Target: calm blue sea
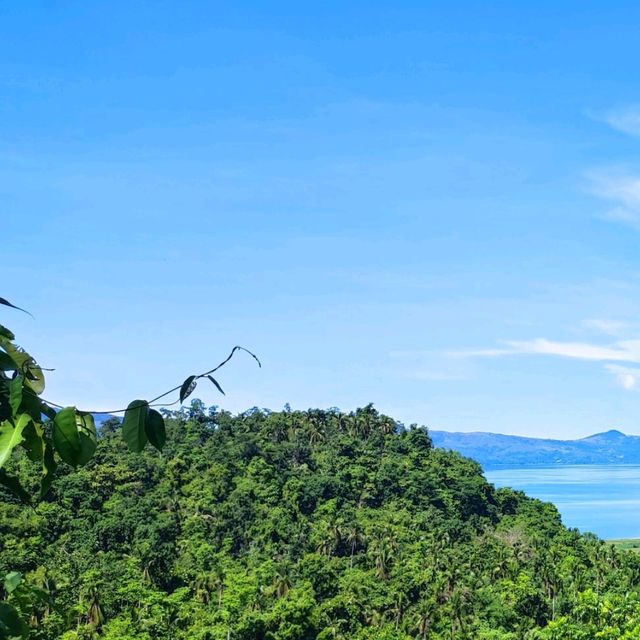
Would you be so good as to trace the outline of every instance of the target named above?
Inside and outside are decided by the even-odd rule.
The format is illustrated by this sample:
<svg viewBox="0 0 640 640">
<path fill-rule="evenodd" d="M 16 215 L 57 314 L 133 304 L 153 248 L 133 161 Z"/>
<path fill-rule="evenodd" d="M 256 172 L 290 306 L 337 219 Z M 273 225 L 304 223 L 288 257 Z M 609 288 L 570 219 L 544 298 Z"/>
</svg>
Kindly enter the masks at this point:
<svg viewBox="0 0 640 640">
<path fill-rule="evenodd" d="M 605 539 L 618 538 L 640 538 L 640 465 L 566 465 L 568 466 L 506 468 L 485 470 L 486 478 L 498 487 L 507 486 L 524 491 L 530 496 L 554 503 L 560 512 L 565 526 L 578 528 L 583 532 L 592 532 Z"/>
</svg>

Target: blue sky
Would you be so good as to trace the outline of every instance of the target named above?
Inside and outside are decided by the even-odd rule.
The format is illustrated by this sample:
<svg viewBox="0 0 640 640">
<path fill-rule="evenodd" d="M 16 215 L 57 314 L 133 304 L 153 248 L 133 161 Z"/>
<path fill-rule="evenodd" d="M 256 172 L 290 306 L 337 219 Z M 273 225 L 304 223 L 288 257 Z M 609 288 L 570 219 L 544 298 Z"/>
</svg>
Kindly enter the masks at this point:
<svg viewBox="0 0 640 640">
<path fill-rule="evenodd" d="M 263 368 L 240 356 L 219 376 L 228 396 L 203 388 L 198 396 L 229 409 L 334 406 L 348 410 L 370 402 L 401 420 L 452 430 L 482 430 L 571 438 L 614 427 L 640 434 L 640 86 L 637 82 L 639 5 L 630 2 L 448 3 L 365 3 L 57 2 L 0 3 L 0 226 L 3 250 L 3 296 L 32 311 L 36 319 L 3 310 L 1 321 L 49 368 L 47 398 L 91 409 L 109 409 L 156 394 L 218 362 L 235 343 L 258 352 Z"/>
</svg>

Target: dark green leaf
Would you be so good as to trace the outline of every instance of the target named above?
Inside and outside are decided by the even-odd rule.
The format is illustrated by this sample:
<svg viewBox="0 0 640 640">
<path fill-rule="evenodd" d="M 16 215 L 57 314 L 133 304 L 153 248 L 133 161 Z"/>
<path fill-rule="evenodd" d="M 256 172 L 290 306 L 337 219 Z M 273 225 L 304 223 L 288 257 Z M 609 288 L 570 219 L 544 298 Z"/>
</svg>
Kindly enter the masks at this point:
<svg viewBox="0 0 640 640">
<path fill-rule="evenodd" d="M 80 462 L 82 451 L 76 420 L 76 407 L 66 407 L 58 412 L 54 418 L 53 437 L 54 446 L 63 461 L 73 466 L 78 466 Z"/>
<path fill-rule="evenodd" d="M 217 381 L 210 375 L 207 375 L 208 378 L 214 385 L 222 395 L 225 395 L 225 393 Z"/>
<path fill-rule="evenodd" d="M 13 340 L 15 339 L 15 335 L 8 329 L 2 325 L 0 325 L 0 336 L 9 340 Z"/>
<path fill-rule="evenodd" d="M 0 297 L 0 305 L 2 305 L 10 307 L 23 312 L 33 317 L 31 313 L 11 303 L 7 300 L 3 298 Z"/>
<path fill-rule="evenodd" d="M 182 404 L 186 398 L 188 398 L 195 389 L 197 384 L 195 375 L 191 375 L 184 381 L 180 389 L 179 398 Z"/>
<path fill-rule="evenodd" d="M 57 466 L 54 455 L 53 447 L 50 441 L 46 441 L 45 444 L 43 456 L 43 462 L 40 492 L 40 497 L 44 497 L 51 487 Z"/>
<path fill-rule="evenodd" d="M 125 413 L 122 428 L 122 435 L 130 450 L 136 453 L 142 451 L 147 442 L 147 435 L 145 429 L 149 407 L 147 402 L 143 400 L 135 400 L 128 405 Z"/>
<path fill-rule="evenodd" d="M 45 416 L 51 420 L 55 420 L 56 411 L 45 403 L 41 401 L 40 407 L 41 413 Z"/>
<path fill-rule="evenodd" d="M 31 392 L 28 391 L 22 395 L 22 403 L 20 408 L 22 412 L 29 414 L 35 422 L 42 422 L 43 418 L 43 414 L 53 419 L 56 412 L 47 407 L 44 403 L 38 396 Z"/>
<path fill-rule="evenodd" d="M 42 460 L 43 452 L 43 434 L 44 430 L 41 424 L 33 421 L 31 421 L 25 428 L 22 434 L 23 438 L 21 445 L 25 449 L 30 460 L 34 462 Z"/>
<path fill-rule="evenodd" d="M 166 435 L 164 419 L 160 413 L 153 409 L 149 409 L 145 425 L 146 434 L 150 443 L 157 449 L 161 451 L 166 441 Z"/>
<path fill-rule="evenodd" d="M 25 504 L 30 504 L 31 500 L 31 496 L 29 494 L 22 486 L 20 482 L 17 478 L 6 473 L 4 469 L 0 469 L 0 484 L 10 491 Z"/>
<path fill-rule="evenodd" d="M 16 416 L 19 410 L 22 401 L 23 379 L 22 375 L 18 375 L 9 382 L 9 401 L 13 416 Z"/>
<path fill-rule="evenodd" d="M 5 337 L 0 334 L 0 346 L 11 358 L 17 367 L 15 367 L 25 378 L 25 385 L 29 388 L 36 394 L 41 394 L 45 387 L 44 375 L 41 369 L 33 358 L 29 354 Z"/>
<path fill-rule="evenodd" d="M 23 577 L 21 573 L 16 571 L 12 571 L 5 576 L 4 583 L 4 587 L 5 591 L 9 594 L 13 592 L 20 583 Z"/>
<path fill-rule="evenodd" d="M 8 354 L 4 351 L 0 351 L 0 371 L 7 371 L 16 370 L 16 364 Z"/>
<path fill-rule="evenodd" d="M 29 632 L 27 625 L 21 618 L 17 610 L 11 605 L 5 602 L 0 602 L 0 637 L 12 639 L 15 638 L 20 638 L 27 639 Z"/>
</svg>

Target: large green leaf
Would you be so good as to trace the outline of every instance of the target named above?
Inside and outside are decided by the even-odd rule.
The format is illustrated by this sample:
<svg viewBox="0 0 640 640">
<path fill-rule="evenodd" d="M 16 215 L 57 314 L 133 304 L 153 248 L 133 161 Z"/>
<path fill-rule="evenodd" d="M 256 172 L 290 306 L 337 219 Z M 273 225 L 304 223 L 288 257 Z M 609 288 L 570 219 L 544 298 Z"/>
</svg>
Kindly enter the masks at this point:
<svg viewBox="0 0 640 640">
<path fill-rule="evenodd" d="M 148 439 L 145 427 L 149 410 L 148 403 L 143 400 L 135 400 L 128 405 L 125 413 L 122 428 L 122 435 L 130 450 L 137 453 L 141 451 L 146 444 Z"/>
<path fill-rule="evenodd" d="M 42 460 L 43 452 L 43 437 L 44 429 L 42 424 L 32 420 L 26 427 L 22 433 L 23 439 L 21 446 L 25 449 L 30 460 L 34 462 Z"/>
<path fill-rule="evenodd" d="M 76 421 L 76 407 L 66 407 L 58 412 L 54 418 L 53 435 L 53 442 L 56 450 L 64 462 L 77 467 L 80 463 L 82 449 Z"/>
<path fill-rule="evenodd" d="M 0 345 L 13 361 L 16 365 L 16 369 L 23 374 L 25 381 L 25 385 L 36 394 L 40 394 L 44 391 L 45 385 L 43 372 L 34 359 L 26 352 L 0 333 Z"/>
<path fill-rule="evenodd" d="M 0 638 L 12 640 L 15 638 L 21 638 L 26 639 L 29 634 L 29 629 L 25 622 L 23 621 L 15 607 L 5 602 L 0 602 Z"/>
<path fill-rule="evenodd" d="M 97 444 L 97 433 L 93 416 L 88 413 L 76 413 L 76 420 L 80 443 L 80 454 L 78 460 L 78 465 L 84 465 L 92 458 L 95 452 Z"/>
<path fill-rule="evenodd" d="M 7 474 L 4 469 L 0 469 L 0 484 L 10 491 L 25 504 L 31 504 L 31 496 L 22 486 L 18 478 L 14 476 Z"/>
<path fill-rule="evenodd" d="M 0 468 L 3 466 L 10 456 L 14 448 L 22 442 L 23 438 L 22 432 L 31 421 L 30 415 L 22 414 L 17 421 L 14 426 L 11 422 L 7 420 L 0 424 Z"/>
<path fill-rule="evenodd" d="M 18 375 L 9 382 L 9 403 L 12 411 L 12 415 L 16 416 L 19 410 L 22 400 L 23 379 L 22 375 Z"/>
<path fill-rule="evenodd" d="M 164 420 L 161 414 L 157 411 L 153 409 L 149 409 L 145 425 L 145 431 L 149 441 L 155 448 L 161 451 L 166 441 L 166 433 Z"/>
<path fill-rule="evenodd" d="M 55 418 L 56 412 L 51 410 L 40 398 L 33 393 L 28 391 L 22 394 L 21 412 L 28 413 L 33 418 L 34 422 L 42 422 L 44 414 L 51 419 Z"/>
</svg>

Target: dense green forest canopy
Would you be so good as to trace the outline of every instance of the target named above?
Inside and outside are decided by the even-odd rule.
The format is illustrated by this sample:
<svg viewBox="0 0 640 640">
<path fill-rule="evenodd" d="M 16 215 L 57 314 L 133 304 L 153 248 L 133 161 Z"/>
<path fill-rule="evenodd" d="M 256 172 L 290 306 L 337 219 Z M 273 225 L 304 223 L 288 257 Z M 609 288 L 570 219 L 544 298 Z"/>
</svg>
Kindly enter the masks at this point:
<svg viewBox="0 0 640 640">
<path fill-rule="evenodd" d="M 46 599 L 30 599 L 28 589 L 15 588 L 7 598 L 30 618 L 31 638 L 93 638 L 151 640 L 298 640 L 352 638 L 358 640 L 553 638 L 557 639 L 640 638 L 640 558 L 563 527 L 555 508 L 508 489 L 495 490 L 483 477 L 478 464 L 455 453 L 433 448 L 427 430 L 403 427 L 369 406 L 346 415 L 338 410 L 272 413 L 258 409 L 236 416 L 193 402 L 190 409 L 167 414 L 167 443 L 162 453 L 148 448 L 138 455 L 126 450 L 117 419 L 104 425 L 94 459 L 84 468 L 58 467 L 52 488 L 42 502 L 28 509 L 7 491 L 0 502 L 0 572 L 20 571 L 26 584 L 46 593 Z M 40 480 L 25 455 L 17 455 L 10 466 L 25 486 L 35 488 Z"/>
</svg>

